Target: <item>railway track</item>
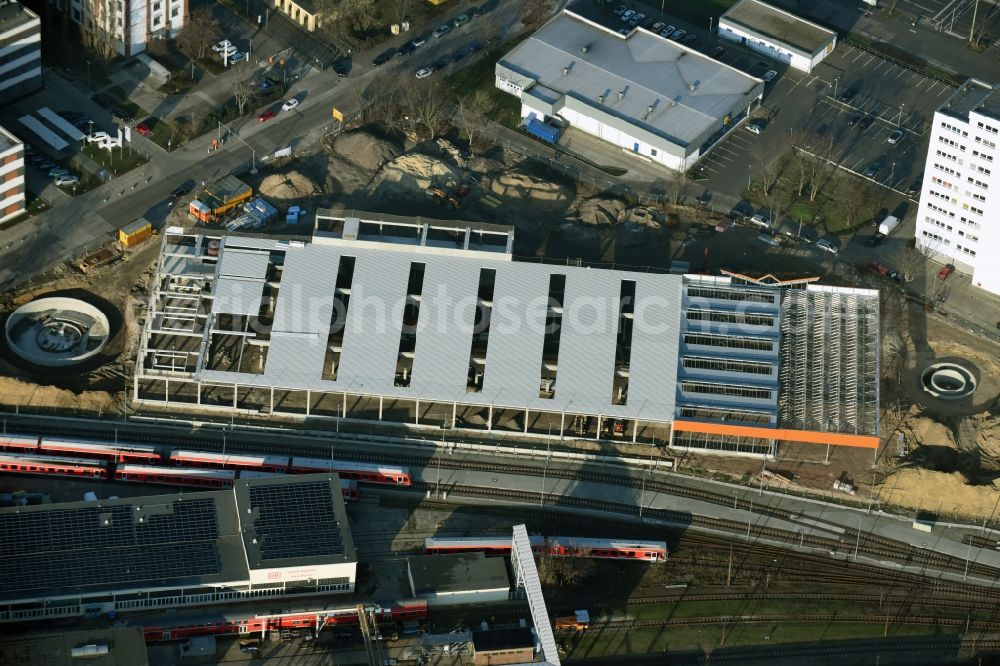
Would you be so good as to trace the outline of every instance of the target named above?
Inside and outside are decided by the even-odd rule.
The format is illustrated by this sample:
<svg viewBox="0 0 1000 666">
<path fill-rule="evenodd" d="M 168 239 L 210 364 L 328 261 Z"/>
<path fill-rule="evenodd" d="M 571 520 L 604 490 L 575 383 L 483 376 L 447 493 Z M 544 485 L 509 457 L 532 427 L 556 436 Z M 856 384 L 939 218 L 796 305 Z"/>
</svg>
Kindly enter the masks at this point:
<svg viewBox="0 0 1000 666">
<path fill-rule="evenodd" d="M 859 554 L 897 564 L 962 573 L 967 576 L 995 579 L 1000 573 L 999 569 L 934 553 L 863 531 L 845 529 L 840 539 L 794 534 L 781 530 L 660 509 L 643 510 L 644 516 L 683 525 L 693 525 L 764 538 L 842 553 L 849 541 L 854 540 Z M 767 516 L 794 522 L 797 515 L 789 511 L 754 505 L 751 499 L 732 496 L 661 479 L 648 478 L 643 482 L 646 490 L 748 510 L 758 516 Z M 337 451 L 337 457 L 348 460 L 426 467 L 435 464 L 450 470 L 496 472 L 496 465 L 485 462 L 450 459 L 440 453 L 431 457 L 379 454 L 368 451 Z M 623 470 L 619 473 L 551 467 L 546 471 L 547 477 L 587 481 L 630 487 L 637 486 L 636 470 Z M 230 445 L 229 451 L 312 456 L 316 454 L 315 447 L 268 443 L 242 439 Z M 638 506 L 563 496 L 549 497 L 549 501 L 561 505 L 638 515 Z M 42 424 L 23 431 L 27 434 L 59 434 L 108 439 L 108 431 Z M 530 494 L 518 491 L 453 485 L 448 492 L 459 490 L 461 495 L 524 500 Z M 161 432 L 130 432 L 125 440 L 177 446 L 179 437 Z M 230 443 L 216 433 L 185 435 L 184 445 L 189 446 L 194 442 L 214 450 L 224 449 Z M 503 473 L 525 476 L 539 476 L 537 467 L 504 461 Z M 337 440 L 339 444 L 354 442 L 365 448 L 369 441 L 342 437 Z M 433 489 L 432 484 L 414 484 L 424 490 Z"/>
<path fill-rule="evenodd" d="M 616 620 L 600 623 L 591 623 L 588 627 L 587 631 L 627 631 L 648 628 L 658 628 L 670 626 L 722 625 L 737 624 L 794 624 L 805 623 L 868 624 L 883 625 L 889 621 L 888 615 L 800 615 L 795 615 L 773 615 L 719 616 L 695 618 L 671 618 L 652 620 Z M 919 625 L 968 627 L 972 629 L 994 629 L 1000 627 L 1000 620 L 968 620 L 960 618 L 941 618 L 934 616 L 892 616 L 891 625 Z"/>
</svg>

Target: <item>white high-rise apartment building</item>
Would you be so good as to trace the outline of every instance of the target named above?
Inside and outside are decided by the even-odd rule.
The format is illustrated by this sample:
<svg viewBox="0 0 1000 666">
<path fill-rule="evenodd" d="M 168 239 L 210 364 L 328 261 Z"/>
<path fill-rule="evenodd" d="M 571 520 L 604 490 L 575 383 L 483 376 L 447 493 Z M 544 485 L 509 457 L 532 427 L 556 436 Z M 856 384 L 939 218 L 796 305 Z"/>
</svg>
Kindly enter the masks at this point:
<svg viewBox="0 0 1000 666">
<path fill-rule="evenodd" d="M 26 204 L 25 185 L 24 147 L 22 141 L 0 126 L 0 223 L 14 218 L 24 213 Z"/>
<path fill-rule="evenodd" d="M 926 253 L 940 261 L 954 264 L 959 271 L 971 273 L 973 285 L 994 293 L 1000 293 L 1000 264 L 995 253 L 1000 246 L 1000 136 L 1000 88 L 970 78 L 935 112 L 916 222 L 916 244 Z"/>
<path fill-rule="evenodd" d="M 146 50 L 147 42 L 153 39 L 175 37 L 182 27 L 188 14 L 188 0 L 70 0 L 69 6 L 71 18 L 85 30 L 96 30 L 110 36 L 116 50 L 123 55 L 132 56 Z"/>
</svg>

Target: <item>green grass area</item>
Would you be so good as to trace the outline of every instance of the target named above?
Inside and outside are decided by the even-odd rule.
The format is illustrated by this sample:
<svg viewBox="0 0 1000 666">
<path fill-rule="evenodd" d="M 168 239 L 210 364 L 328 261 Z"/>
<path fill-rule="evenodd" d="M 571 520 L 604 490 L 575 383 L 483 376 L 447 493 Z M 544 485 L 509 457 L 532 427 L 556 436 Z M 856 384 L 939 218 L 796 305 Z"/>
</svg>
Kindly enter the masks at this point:
<svg viewBox="0 0 1000 666">
<path fill-rule="evenodd" d="M 557 635 L 557 641 L 566 648 L 568 658 L 595 658 L 698 649 L 708 651 L 720 647 L 763 645 L 820 641 L 881 638 L 886 627 L 881 623 L 862 624 L 840 623 L 803 623 L 799 624 L 745 623 L 737 625 L 701 625 L 694 627 L 674 627 L 612 632 L 601 632 L 597 627 L 578 636 Z M 955 634 L 954 629 L 920 625 L 891 625 L 888 632 L 891 637 Z"/>
<path fill-rule="evenodd" d="M 148 162 L 147 156 L 136 149 L 131 148 L 126 141 L 123 147 L 109 150 L 97 147 L 96 144 L 87 144 L 82 151 L 89 158 L 116 176 L 121 175 Z"/>
<path fill-rule="evenodd" d="M 190 74 L 192 70 L 188 67 L 173 71 L 169 80 L 157 88 L 159 92 L 169 95 L 180 94 L 185 92 L 195 85 L 195 81 L 192 80 Z"/>
<path fill-rule="evenodd" d="M 60 189 L 72 195 L 78 195 L 88 191 L 102 184 L 100 178 L 86 169 L 81 165 L 72 160 L 63 166 L 79 179 L 79 183 L 75 186 L 61 186 Z"/>
<path fill-rule="evenodd" d="M 141 122 L 151 130 L 151 134 L 146 137 L 166 150 L 172 150 L 178 147 L 182 142 L 183 135 L 181 130 L 175 122 L 167 121 L 162 120 L 154 116 L 150 116 Z"/>
</svg>

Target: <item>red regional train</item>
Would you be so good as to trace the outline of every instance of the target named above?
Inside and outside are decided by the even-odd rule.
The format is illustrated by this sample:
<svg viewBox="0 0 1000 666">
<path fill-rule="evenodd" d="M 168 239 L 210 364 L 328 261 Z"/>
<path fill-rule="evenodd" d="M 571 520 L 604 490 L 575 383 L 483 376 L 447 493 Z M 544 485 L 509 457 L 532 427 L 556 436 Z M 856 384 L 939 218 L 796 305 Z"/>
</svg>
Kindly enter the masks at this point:
<svg viewBox="0 0 1000 666">
<path fill-rule="evenodd" d="M 664 562 L 667 558 L 667 547 L 665 542 L 631 542 L 603 539 L 568 537 L 547 537 L 533 536 L 529 537 L 532 548 L 535 552 L 544 552 L 554 556 L 635 560 L 647 562 Z M 483 552 L 488 555 L 509 555 L 512 547 L 510 538 L 496 537 L 456 537 L 452 538 L 426 538 L 425 543 L 425 553 L 432 554 L 464 552 Z"/>
<path fill-rule="evenodd" d="M 336 472 L 341 478 L 380 484 L 410 486 L 412 480 L 407 468 L 348 461 L 260 454 L 225 454 L 201 451 L 175 449 L 130 443 L 112 443 L 95 440 L 3 435 L 0 439 L 0 451 L 37 456 L 67 455 L 82 458 L 95 458 L 116 463 L 131 463 L 171 467 L 196 467 L 280 473 L 301 473 Z"/>
<path fill-rule="evenodd" d="M 204 613 L 188 616 L 172 616 L 161 614 L 152 617 L 129 620 L 129 625 L 141 627 L 146 642 L 162 641 L 208 635 L 248 635 L 282 629 L 308 629 L 319 630 L 330 625 L 349 625 L 358 623 L 357 605 L 344 608 L 256 614 L 252 612 L 238 613 Z M 426 600 L 401 600 L 388 607 L 378 607 L 374 613 L 380 622 L 395 623 L 414 620 L 425 621 L 429 615 Z"/>
</svg>

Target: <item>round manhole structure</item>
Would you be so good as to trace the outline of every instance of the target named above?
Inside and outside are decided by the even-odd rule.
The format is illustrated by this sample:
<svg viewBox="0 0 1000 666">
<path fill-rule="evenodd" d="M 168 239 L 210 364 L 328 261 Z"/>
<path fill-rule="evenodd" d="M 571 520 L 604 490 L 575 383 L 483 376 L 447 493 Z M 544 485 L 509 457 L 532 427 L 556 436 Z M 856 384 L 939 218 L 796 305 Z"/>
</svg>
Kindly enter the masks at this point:
<svg viewBox="0 0 1000 666">
<path fill-rule="evenodd" d="M 43 367 L 70 367 L 90 359 L 101 352 L 109 340 L 109 324 L 107 316 L 96 307 L 82 300 L 68 297 L 49 297 L 32 301 L 15 310 L 8 318 L 5 327 L 6 342 L 11 351 L 24 360 Z"/>
<path fill-rule="evenodd" d="M 933 364 L 925 368 L 921 376 L 921 381 L 924 391 L 933 396 L 945 400 L 957 400 L 969 397 L 976 391 L 977 381 L 974 375 L 966 368 L 956 363 L 950 362 L 942 362 Z"/>
</svg>

